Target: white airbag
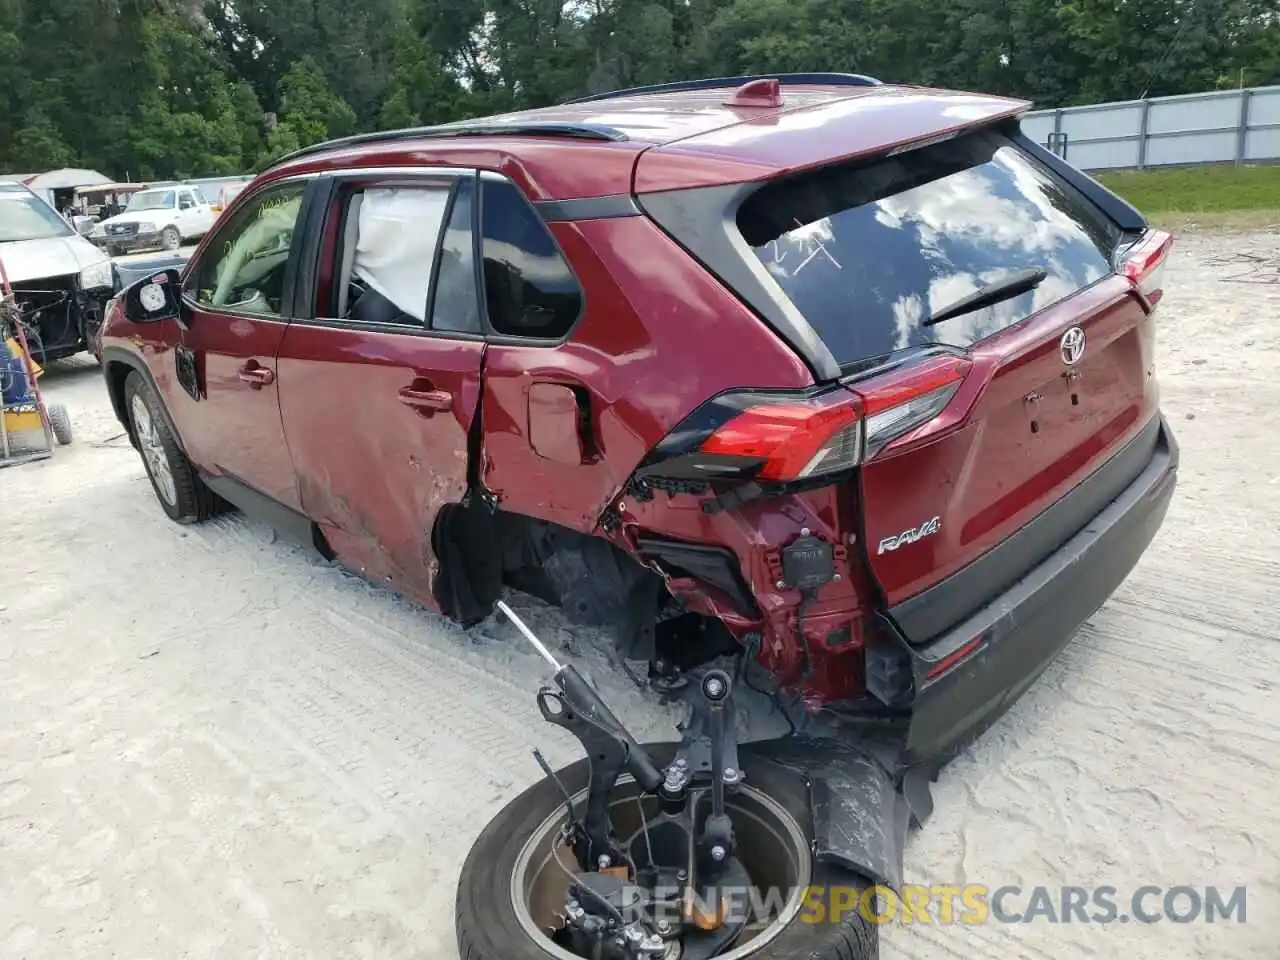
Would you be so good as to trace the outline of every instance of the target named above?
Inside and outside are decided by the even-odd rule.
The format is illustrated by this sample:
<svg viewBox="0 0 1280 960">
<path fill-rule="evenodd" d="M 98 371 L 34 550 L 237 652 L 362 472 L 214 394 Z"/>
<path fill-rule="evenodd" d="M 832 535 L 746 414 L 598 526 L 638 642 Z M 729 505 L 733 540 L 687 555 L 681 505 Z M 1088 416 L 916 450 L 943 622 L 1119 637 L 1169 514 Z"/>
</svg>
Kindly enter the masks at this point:
<svg viewBox="0 0 1280 960">
<path fill-rule="evenodd" d="M 419 188 L 387 188 L 366 190 L 359 208 L 359 227 L 353 271 L 360 280 L 396 305 L 403 312 L 424 322 L 430 277 L 436 245 L 441 231 L 449 193 L 445 190 L 431 190 Z"/>
</svg>

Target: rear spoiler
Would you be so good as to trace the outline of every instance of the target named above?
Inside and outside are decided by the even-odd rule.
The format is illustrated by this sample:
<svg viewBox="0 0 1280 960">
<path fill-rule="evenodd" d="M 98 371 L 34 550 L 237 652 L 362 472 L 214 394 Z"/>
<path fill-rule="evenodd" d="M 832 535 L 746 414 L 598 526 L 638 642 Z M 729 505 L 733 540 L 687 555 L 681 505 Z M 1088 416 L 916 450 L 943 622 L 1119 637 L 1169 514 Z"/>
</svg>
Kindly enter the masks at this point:
<svg viewBox="0 0 1280 960">
<path fill-rule="evenodd" d="M 1072 166 L 1054 153 L 1030 138 L 1020 130 L 1009 137 L 1022 149 L 1086 197 L 1102 210 L 1125 232 L 1144 232 L 1148 227 L 1148 221 L 1135 207 L 1091 177 Z"/>
</svg>

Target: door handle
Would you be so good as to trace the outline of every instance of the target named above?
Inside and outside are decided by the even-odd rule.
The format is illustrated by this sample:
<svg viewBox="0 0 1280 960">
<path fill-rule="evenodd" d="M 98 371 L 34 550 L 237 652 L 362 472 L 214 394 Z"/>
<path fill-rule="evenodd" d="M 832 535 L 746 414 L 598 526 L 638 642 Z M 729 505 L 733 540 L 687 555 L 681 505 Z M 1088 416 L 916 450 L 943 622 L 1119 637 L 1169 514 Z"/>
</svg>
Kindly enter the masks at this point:
<svg viewBox="0 0 1280 960">
<path fill-rule="evenodd" d="M 238 372 L 238 378 L 256 390 L 274 382 L 274 374 L 272 370 L 261 365 L 256 360 L 249 360 Z"/>
<path fill-rule="evenodd" d="M 429 382 L 417 381 L 412 385 L 401 388 L 397 396 L 401 403 L 415 409 L 420 415 L 428 417 L 437 412 L 445 412 L 452 408 L 453 396 L 447 391 L 435 389 Z"/>
</svg>

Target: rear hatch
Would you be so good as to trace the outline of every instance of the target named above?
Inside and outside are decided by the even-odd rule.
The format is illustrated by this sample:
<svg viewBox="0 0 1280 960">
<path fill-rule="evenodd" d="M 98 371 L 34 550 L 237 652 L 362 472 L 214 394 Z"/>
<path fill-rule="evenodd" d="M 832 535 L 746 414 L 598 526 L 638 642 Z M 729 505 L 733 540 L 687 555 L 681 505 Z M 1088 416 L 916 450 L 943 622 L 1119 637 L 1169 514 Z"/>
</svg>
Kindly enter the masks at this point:
<svg viewBox="0 0 1280 960">
<path fill-rule="evenodd" d="M 859 398 L 863 428 L 862 463 L 847 482 L 860 507 L 864 553 L 890 612 L 909 641 L 925 643 L 989 602 L 1065 542 L 1137 476 L 1154 451 L 1158 397 L 1153 367 L 1154 326 L 1149 314 L 1159 294 L 1155 273 L 1168 246 L 1166 236 L 1126 234 L 1093 202 L 1023 149 L 1012 126 L 1002 125 L 948 136 L 925 146 L 823 167 L 772 181 L 749 195 L 737 210 L 736 228 L 783 298 L 808 322 L 841 368 L 843 384 Z"/>
</svg>

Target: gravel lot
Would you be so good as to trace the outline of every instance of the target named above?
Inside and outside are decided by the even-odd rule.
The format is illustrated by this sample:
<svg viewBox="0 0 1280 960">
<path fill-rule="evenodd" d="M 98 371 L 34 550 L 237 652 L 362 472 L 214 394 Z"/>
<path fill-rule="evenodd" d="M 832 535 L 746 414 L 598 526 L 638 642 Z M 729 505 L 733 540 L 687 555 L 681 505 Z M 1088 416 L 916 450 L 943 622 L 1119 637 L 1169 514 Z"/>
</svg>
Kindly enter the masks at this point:
<svg viewBox="0 0 1280 960">
<path fill-rule="evenodd" d="M 78 439 L 51 461 L 0 472 L 0 509 L 5 561 L 0 608 L 0 950 L 4 958 L 454 958 L 452 907 L 460 862 L 488 817 L 538 774 L 527 749 L 540 743 L 555 763 L 575 757 L 569 744 L 536 719 L 532 688 L 540 668 L 505 625 L 486 624 L 468 633 L 336 570 L 316 564 L 238 516 L 193 529 L 167 522 L 112 414 L 96 367 L 86 359 L 51 369 L 45 387 L 72 412 Z M 1247 923 L 891 925 L 882 932 L 884 958 L 1063 957 L 1275 957 L 1280 941 L 1279 634 L 1274 593 L 1280 573 L 1280 235 L 1203 235 L 1180 237 L 1162 310 L 1160 360 L 1165 407 L 1183 448 L 1181 489 L 1159 538 L 1127 583 L 1008 717 L 944 772 L 936 788 L 937 814 L 907 847 L 907 879 L 927 884 L 1114 885 L 1123 897 L 1140 885 L 1248 885 Z M 555 613 L 528 601 L 519 604 L 555 644 L 594 659 L 591 639 L 560 628 Z M 669 736 L 666 720 L 611 678 L 624 717 L 642 735 Z"/>
</svg>

